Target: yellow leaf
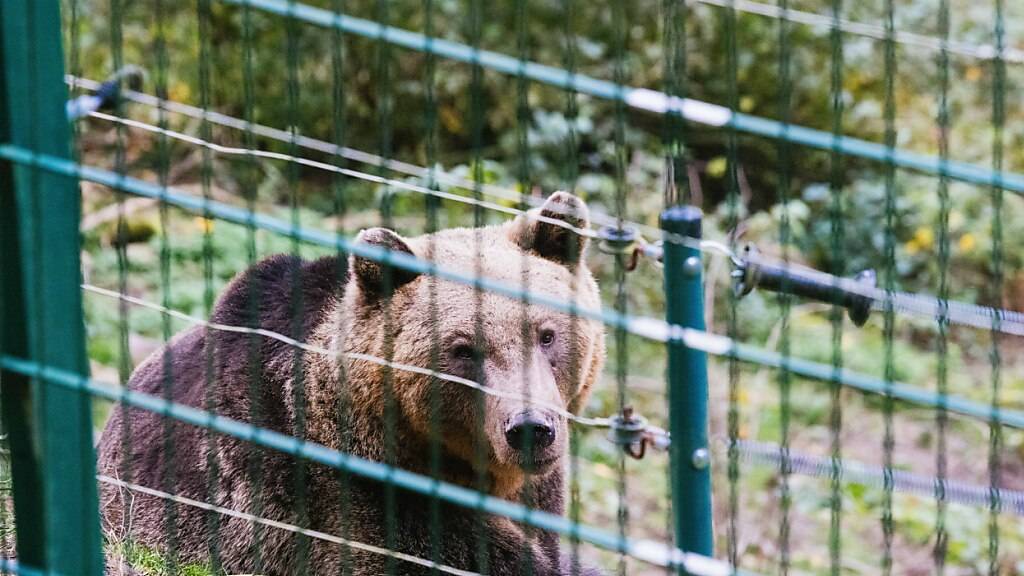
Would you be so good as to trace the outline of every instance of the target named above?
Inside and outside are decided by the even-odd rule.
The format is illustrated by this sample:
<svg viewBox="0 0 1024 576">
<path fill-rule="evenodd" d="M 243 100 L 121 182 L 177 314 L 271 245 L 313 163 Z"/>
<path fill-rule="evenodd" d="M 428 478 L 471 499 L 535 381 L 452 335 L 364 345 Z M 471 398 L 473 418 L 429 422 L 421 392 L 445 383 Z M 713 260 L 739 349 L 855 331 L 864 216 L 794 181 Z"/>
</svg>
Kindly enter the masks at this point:
<svg viewBox="0 0 1024 576">
<path fill-rule="evenodd" d="M 201 217 L 195 217 L 194 221 L 197 227 L 201 231 L 204 233 L 209 233 L 213 231 L 214 225 L 214 220 Z"/>
<path fill-rule="evenodd" d="M 171 100 L 181 102 L 186 102 L 190 100 L 191 90 L 189 84 L 182 82 L 175 82 L 169 91 L 169 96 Z"/>
<path fill-rule="evenodd" d="M 973 234 L 969 233 L 965 233 L 965 234 L 961 236 L 958 242 L 958 246 L 961 252 L 971 252 L 975 248 L 977 243 L 975 238 Z"/>
<path fill-rule="evenodd" d="M 920 227 L 915 232 L 913 239 L 918 245 L 919 248 L 924 249 L 930 248 L 934 241 L 934 233 L 931 228 L 925 227 Z"/>
<path fill-rule="evenodd" d="M 708 161 L 706 165 L 706 172 L 710 177 L 717 178 L 721 178 L 725 173 L 728 165 L 725 157 L 719 156 Z"/>
</svg>

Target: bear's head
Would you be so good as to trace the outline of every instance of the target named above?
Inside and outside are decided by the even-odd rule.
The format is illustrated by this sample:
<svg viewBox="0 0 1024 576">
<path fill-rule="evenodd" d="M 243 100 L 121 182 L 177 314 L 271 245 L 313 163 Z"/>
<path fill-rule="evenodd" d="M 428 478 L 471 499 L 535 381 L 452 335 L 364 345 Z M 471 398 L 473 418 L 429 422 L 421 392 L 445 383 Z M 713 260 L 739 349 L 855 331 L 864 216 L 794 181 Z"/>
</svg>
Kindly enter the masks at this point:
<svg viewBox="0 0 1024 576">
<path fill-rule="evenodd" d="M 429 274 L 412 273 L 366 258 L 351 256 L 350 277 L 338 319 L 342 324 L 330 343 L 336 350 L 391 359 L 391 367 L 349 356 L 342 363 L 356 403 L 374 405 L 377 417 L 394 421 L 398 437 L 396 462 L 420 470 L 428 460 L 430 435 L 439 434 L 448 480 L 467 482 L 483 471 L 491 478 L 492 493 L 505 497 L 515 493 L 527 473 L 543 474 L 562 464 L 568 445 L 568 416 L 582 409 L 604 361 L 604 331 L 602 323 L 547 306 Z M 558 191 L 541 206 L 503 225 L 472 229 L 452 229 L 409 239 L 381 227 L 362 231 L 358 241 L 434 262 L 438 268 L 488 280 L 591 311 L 601 307 L 597 286 L 585 263 L 586 237 L 577 233 L 588 226 L 588 211 L 581 199 Z"/>
</svg>

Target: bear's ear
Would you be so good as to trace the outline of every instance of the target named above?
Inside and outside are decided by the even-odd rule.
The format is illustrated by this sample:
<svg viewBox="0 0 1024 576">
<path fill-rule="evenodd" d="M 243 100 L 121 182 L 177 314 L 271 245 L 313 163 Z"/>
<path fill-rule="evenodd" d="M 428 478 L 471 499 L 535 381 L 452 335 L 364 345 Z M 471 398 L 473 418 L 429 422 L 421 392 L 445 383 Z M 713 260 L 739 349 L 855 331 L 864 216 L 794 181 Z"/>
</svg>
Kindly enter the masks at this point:
<svg viewBox="0 0 1024 576">
<path fill-rule="evenodd" d="M 352 254 L 350 261 L 350 269 L 363 294 L 369 296 L 375 296 L 384 295 L 415 279 L 419 274 L 411 271 L 389 265 L 382 262 Z M 360 232 L 356 239 L 356 243 L 368 244 L 383 249 L 414 256 L 413 251 L 402 237 L 393 231 L 385 228 L 370 228 Z"/>
<path fill-rule="evenodd" d="M 516 218 L 511 227 L 510 234 L 511 240 L 525 250 L 534 252 L 542 257 L 570 267 L 581 261 L 587 245 L 587 237 L 579 234 L 575 229 L 586 229 L 589 225 L 589 212 L 583 200 L 567 192 L 560 191 L 552 194 L 541 207 L 530 211 Z"/>
</svg>

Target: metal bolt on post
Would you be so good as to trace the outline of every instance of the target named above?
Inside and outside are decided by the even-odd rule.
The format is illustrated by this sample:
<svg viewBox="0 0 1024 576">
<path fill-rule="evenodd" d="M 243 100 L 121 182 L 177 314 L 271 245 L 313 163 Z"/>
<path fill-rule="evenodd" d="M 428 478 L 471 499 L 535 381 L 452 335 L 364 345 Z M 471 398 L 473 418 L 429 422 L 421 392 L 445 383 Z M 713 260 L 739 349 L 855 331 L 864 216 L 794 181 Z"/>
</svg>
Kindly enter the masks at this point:
<svg viewBox="0 0 1024 576">
<path fill-rule="evenodd" d="M 668 346 L 668 367 L 667 374 L 670 410 L 672 489 L 676 544 L 681 550 L 711 556 L 713 552 L 710 465 L 708 442 L 708 390 L 706 353 L 686 347 L 681 341 L 671 341 Z M 698 249 L 667 241 L 664 248 L 664 272 L 668 323 L 699 330 L 705 330 L 704 316 L 701 255 Z M 661 227 L 667 232 L 697 239 L 701 237 L 702 212 L 693 206 L 672 206 L 661 214 Z"/>
</svg>

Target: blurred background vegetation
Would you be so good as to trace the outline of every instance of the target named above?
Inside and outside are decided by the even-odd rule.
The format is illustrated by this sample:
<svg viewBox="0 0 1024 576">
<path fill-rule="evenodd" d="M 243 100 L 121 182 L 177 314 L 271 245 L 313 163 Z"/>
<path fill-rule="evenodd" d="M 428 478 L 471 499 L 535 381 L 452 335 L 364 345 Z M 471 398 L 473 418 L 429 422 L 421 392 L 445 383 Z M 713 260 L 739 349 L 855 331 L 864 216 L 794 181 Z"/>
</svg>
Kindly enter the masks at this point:
<svg viewBox="0 0 1024 576">
<path fill-rule="evenodd" d="M 627 197 L 625 218 L 656 226 L 666 181 L 665 117 L 632 110 L 617 113 L 613 103 L 552 88 L 484 70 L 475 81 L 472 67 L 281 19 L 212 2 L 206 47 L 202 46 L 196 3 L 149 0 L 63 0 L 69 71 L 99 81 L 123 63 L 146 69 L 145 92 L 233 116 L 536 196 L 571 188 L 600 213 L 614 213 L 618 192 Z M 828 153 L 792 146 L 783 165 L 778 142 L 748 135 L 737 136 L 735 203 L 730 202 L 728 131 L 693 125 L 685 133 L 688 188 L 707 215 L 706 236 L 755 243 L 763 253 L 781 255 L 780 222 L 791 223 L 787 252 L 796 261 L 847 276 L 868 268 L 887 272 L 885 166 L 849 157 L 833 168 Z M 89 118 L 78 124 L 77 151 L 86 162 L 297 221 L 309 227 L 348 234 L 385 222 L 408 236 L 427 230 L 426 199 L 418 194 L 283 162 L 205 153 L 199 147 Z M 609 3 L 543 0 L 476 5 L 462 0 L 432 0 L 429 14 L 420 1 L 310 0 L 311 4 L 419 32 L 429 25 L 438 36 L 517 56 L 608 80 L 616 78 L 616 33 L 623 30 L 622 80 L 630 86 L 663 89 L 666 83 L 665 1 L 635 0 L 613 10 Z M 255 259 L 275 252 L 298 251 L 309 258 L 325 252 L 267 234 L 190 216 L 137 199 L 117 210 L 118 193 L 84 184 L 83 258 L 87 281 L 204 318 L 225 282 Z M 734 85 L 738 110 L 766 118 L 782 118 L 779 21 L 692 2 L 686 12 L 685 90 L 690 97 L 728 106 Z M 735 543 L 742 567 L 774 574 L 786 545 L 793 573 L 824 573 L 830 568 L 829 480 L 791 477 L 790 541 L 779 541 L 781 478 L 772 467 L 740 466 Z M 1024 199 L 1008 192 L 1002 204 L 1003 284 L 993 282 L 993 192 L 953 181 L 949 186 L 949 294 L 956 299 L 1024 311 Z M 792 378 L 792 405 L 781 411 L 777 372 L 742 365 L 731 377 L 727 361 L 712 363 L 712 433 L 722 457 L 730 389 L 737 402 L 741 438 L 779 443 L 786 416 L 793 449 L 816 455 L 830 454 L 832 404 L 827 384 Z M 627 462 L 599 431 L 580 430 L 579 477 L 583 521 L 611 527 L 624 509 L 629 535 L 668 539 L 667 460 L 662 453 Z M 896 289 L 939 293 L 940 185 L 938 178 L 897 171 L 893 228 Z M 134 365 L 186 324 L 87 292 L 87 324 L 94 375 L 124 382 Z M 950 55 L 950 158 L 992 166 L 995 64 L 990 60 Z M 941 67 L 937 50 L 898 44 L 894 82 L 897 143 L 906 150 L 938 154 Z M 734 336 L 776 350 L 785 336 L 795 356 L 831 363 L 833 340 L 828 308 L 796 300 L 786 329 L 777 297 L 755 292 L 735 306 Z M 825 26 L 789 24 L 791 95 L 786 115 L 796 125 L 832 130 L 832 32 Z M 885 43 L 843 33 L 841 91 L 843 134 L 884 142 Z M 847 482 L 842 488 L 841 572 L 875 575 L 881 564 L 882 491 Z M 893 505 L 895 574 L 931 574 L 937 509 L 932 499 L 896 494 Z M 949 332 L 949 390 L 983 403 L 991 399 L 991 335 L 985 331 L 953 327 Z M 902 381 L 934 390 L 939 363 L 937 327 L 927 320 L 899 316 L 895 328 L 893 373 Z M 844 390 L 840 396 L 842 456 L 876 466 L 882 464 L 883 402 Z M 624 352 L 630 403 L 656 423 L 665 423 L 664 349 L 632 338 Z M 949 533 L 948 574 L 988 573 L 989 515 L 984 509 L 952 505 L 945 521 Z M 924 475 L 936 472 L 936 431 L 933 412 L 897 405 L 895 458 L 901 468 Z M 128 102 L 121 114 L 223 144 L 296 154 L 291 145 Z M 954 417 L 949 432 L 950 475 L 959 481 L 988 484 L 989 430 L 986 426 Z M 878 377 L 885 374 L 884 322 L 878 313 L 861 329 L 846 323 L 839 341 L 843 365 Z M 1024 171 L 1023 63 L 1006 64 L 1004 166 Z M 951 1 L 950 38 L 969 44 L 994 45 L 994 2 Z M 626 309 L 633 314 L 662 317 L 661 271 L 643 262 L 625 281 Z M 1002 405 L 1024 409 L 1024 348 L 1018 338 L 1001 341 Z M 726 334 L 731 323 L 727 261 L 710 258 L 707 283 L 710 330 Z M 1024 521 L 1008 513 L 1000 516 L 999 573 L 1024 573 Z M 940 0 L 898 1 L 896 29 L 938 37 Z M 1003 488 L 1024 489 L 1024 435 L 1006 429 L 1000 452 Z M 715 461 L 717 555 L 727 554 L 729 487 L 724 459 Z M 604 416 L 616 412 L 616 350 L 612 349 L 607 374 L 587 414 Z M 883 26 L 884 0 L 843 3 L 842 18 Z M 1024 50 L 1024 3 L 1006 2 L 1006 46 Z M 473 225 L 475 214 L 462 203 L 440 202 L 439 226 Z M 595 251 L 590 255 L 610 307 L 616 294 L 612 259 Z M 300 149 L 300 156 L 422 184 L 426 181 Z M 831 4 L 822 0 L 800 0 L 789 8 L 830 16 Z M 843 235 L 833 255 L 832 198 L 839 197 Z M 611 570 L 619 560 L 589 549 L 585 553 Z M 632 575 L 660 573 L 631 560 L 624 565 Z M 727 58 L 731 32 L 738 50 L 734 77 Z M 171 571 L 159 562 L 146 562 L 151 574 Z M 503 215 L 487 211 L 484 222 L 500 222 Z M 466 187 L 441 187 L 456 194 L 471 195 Z"/>
</svg>

